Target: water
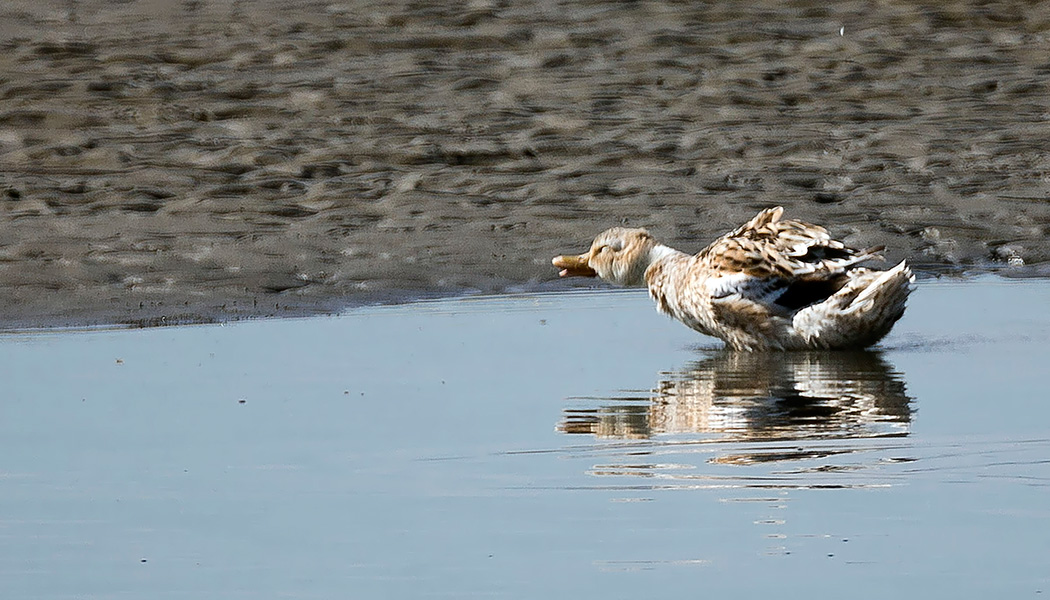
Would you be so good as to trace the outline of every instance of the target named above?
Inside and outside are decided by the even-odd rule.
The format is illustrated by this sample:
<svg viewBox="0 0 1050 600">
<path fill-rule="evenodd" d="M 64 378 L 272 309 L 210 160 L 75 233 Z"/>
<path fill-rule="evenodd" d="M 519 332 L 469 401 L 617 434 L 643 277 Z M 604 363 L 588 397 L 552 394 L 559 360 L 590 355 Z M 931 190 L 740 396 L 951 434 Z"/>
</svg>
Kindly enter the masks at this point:
<svg viewBox="0 0 1050 600">
<path fill-rule="evenodd" d="M 1030 597 L 1050 590 L 1050 437 L 1044 376 L 1050 345 L 1050 283 L 983 280 L 921 284 L 905 317 L 877 353 L 734 354 L 655 313 L 643 292 L 607 292 L 459 300 L 360 310 L 338 317 L 142 330 L 12 334 L 0 338 L 6 385 L 0 415 L 0 580 L 10 598 L 643 597 L 681 595 L 875 598 L 889 594 Z"/>
</svg>

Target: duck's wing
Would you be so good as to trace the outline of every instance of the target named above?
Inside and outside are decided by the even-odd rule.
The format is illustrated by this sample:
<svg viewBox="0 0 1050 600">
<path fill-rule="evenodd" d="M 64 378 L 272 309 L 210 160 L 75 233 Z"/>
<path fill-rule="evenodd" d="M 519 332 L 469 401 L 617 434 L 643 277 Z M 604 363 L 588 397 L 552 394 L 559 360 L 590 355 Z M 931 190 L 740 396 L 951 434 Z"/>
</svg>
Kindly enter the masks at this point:
<svg viewBox="0 0 1050 600">
<path fill-rule="evenodd" d="M 761 211 L 757 216 L 737 229 L 717 239 L 696 256 L 707 270 L 728 275 L 738 273 L 761 279 L 776 278 L 789 280 L 796 279 L 818 279 L 835 276 L 860 262 L 880 257 L 881 247 L 864 250 L 856 250 L 831 237 L 823 227 L 795 220 L 781 220 L 782 206 Z"/>
<path fill-rule="evenodd" d="M 697 255 L 697 260 L 711 276 L 708 280 L 709 292 L 714 299 L 732 297 L 764 305 L 775 312 L 789 312 L 824 300 L 841 288 L 847 280 L 846 270 L 861 262 L 880 257 L 881 248 L 857 250 L 831 238 L 825 228 L 795 220 L 781 220 L 782 206 L 761 211 L 757 216 L 737 229 L 717 239 Z"/>
</svg>

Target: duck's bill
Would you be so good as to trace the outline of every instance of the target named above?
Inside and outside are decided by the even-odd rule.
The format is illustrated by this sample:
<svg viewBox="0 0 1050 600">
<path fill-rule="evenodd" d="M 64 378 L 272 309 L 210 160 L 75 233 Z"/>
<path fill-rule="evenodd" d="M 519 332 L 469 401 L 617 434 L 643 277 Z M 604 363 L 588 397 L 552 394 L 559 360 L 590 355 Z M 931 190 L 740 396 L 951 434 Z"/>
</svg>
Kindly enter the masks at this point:
<svg viewBox="0 0 1050 600">
<path fill-rule="evenodd" d="M 597 276 L 597 272 L 588 265 L 586 254 L 577 256 L 557 256 L 552 260 L 552 264 L 557 268 L 562 269 L 559 273 L 559 277 L 569 277 L 573 276 L 592 277 Z"/>
</svg>

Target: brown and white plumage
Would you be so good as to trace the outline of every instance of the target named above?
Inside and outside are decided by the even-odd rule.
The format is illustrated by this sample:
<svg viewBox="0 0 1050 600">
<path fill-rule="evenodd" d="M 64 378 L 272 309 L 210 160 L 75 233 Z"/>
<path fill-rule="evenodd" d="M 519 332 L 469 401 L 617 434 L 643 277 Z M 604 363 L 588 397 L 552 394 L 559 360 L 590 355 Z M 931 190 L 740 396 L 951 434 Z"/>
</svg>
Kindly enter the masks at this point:
<svg viewBox="0 0 1050 600">
<path fill-rule="evenodd" d="M 578 256 L 558 256 L 553 261 L 563 275 L 597 276 L 612 283 L 628 286 L 646 285 L 660 310 L 699 332 L 723 339 L 733 348 L 747 350 L 777 350 L 862 348 L 880 341 L 902 315 L 914 278 L 905 261 L 884 272 L 857 266 L 862 262 L 877 258 L 881 248 L 857 251 L 832 238 L 824 228 L 794 220 L 781 220 L 782 207 L 764 210 L 743 226 L 721 237 L 694 256 L 657 243 L 645 229 L 612 228 L 598 235 L 588 252 Z"/>
</svg>

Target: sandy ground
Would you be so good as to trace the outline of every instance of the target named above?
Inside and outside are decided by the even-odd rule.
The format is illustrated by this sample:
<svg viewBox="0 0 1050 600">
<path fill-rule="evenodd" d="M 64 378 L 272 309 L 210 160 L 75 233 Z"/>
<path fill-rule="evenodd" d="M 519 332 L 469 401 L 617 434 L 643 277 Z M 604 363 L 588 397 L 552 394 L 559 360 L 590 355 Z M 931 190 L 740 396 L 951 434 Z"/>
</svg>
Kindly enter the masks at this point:
<svg viewBox="0 0 1050 600">
<path fill-rule="evenodd" d="M 914 3 L 908 2 L 552 2 L 349 2 L 201 0 L 6 0 L 0 14 L 0 327 L 110 323 L 148 324 L 329 311 L 366 302 L 469 292 L 552 287 L 551 255 L 583 248 L 597 231 L 620 222 L 644 227 L 681 249 L 695 250 L 767 205 L 784 204 L 790 215 L 825 224 L 856 245 L 886 244 L 891 259 L 907 257 L 922 271 L 1003 267 L 1020 274 L 1047 274 L 1050 257 L 1050 4 L 1019 2 Z"/>
</svg>

